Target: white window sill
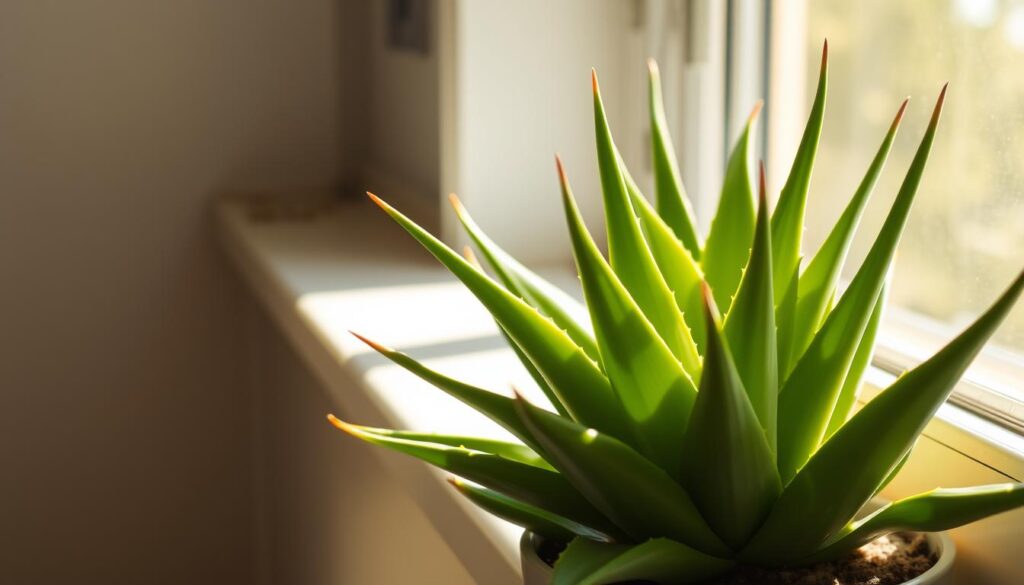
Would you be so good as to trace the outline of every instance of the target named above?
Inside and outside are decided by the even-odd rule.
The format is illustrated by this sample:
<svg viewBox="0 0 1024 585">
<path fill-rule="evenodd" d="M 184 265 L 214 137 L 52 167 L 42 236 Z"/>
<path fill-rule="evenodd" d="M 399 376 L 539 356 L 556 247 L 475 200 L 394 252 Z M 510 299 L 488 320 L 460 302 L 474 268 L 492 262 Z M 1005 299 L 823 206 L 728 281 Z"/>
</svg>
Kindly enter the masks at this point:
<svg viewBox="0 0 1024 585">
<path fill-rule="evenodd" d="M 491 390 L 510 393 L 512 384 L 541 396 L 498 333 L 491 318 L 473 297 L 410 238 L 368 203 L 355 201 L 310 220 L 264 222 L 252 220 L 240 203 L 224 203 L 218 211 L 224 246 L 255 294 L 317 377 L 342 416 L 357 424 L 506 438 L 507 433 L 478 413 L 382 358 L 352 336 L 350 330 L 407 352 L 438 370 Z M 885 495 L 896 498 L 940 486 L 949 487 L 1024 478 L 1024 438 L 948 403 L 929 427 L 910 462 Z M 477 582 L 519 584 L 518 528 L 478 510 L 447 486 L 444 474 L 410 458 L 384 456 L 384 461 L 421 507 Z M 1016 511 L 953 532 L 959 545 L 958 579 L 979 585 L 1017 582 L 1024 573 L 1024 559 L 1014 550 L 1024 533 L 1024 512 Z M 887 386 L 887 374 L 877 369 L 869 373 L 869 389 Z M 555 270 L 552 274 L 562 284 L 574 284 L 570 273 Z"/>
</svg>

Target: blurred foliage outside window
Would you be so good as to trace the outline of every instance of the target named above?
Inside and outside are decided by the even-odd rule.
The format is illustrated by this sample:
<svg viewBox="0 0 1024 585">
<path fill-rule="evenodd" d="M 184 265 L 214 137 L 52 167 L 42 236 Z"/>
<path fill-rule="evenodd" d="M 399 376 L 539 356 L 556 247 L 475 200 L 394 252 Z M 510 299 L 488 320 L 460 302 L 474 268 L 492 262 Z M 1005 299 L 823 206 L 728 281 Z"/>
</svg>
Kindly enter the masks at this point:
<svg viewBox="0 0 1024 585">
<path fill-rule="evenodd" d="M 893 200 L 924 129 L 932 105 L 944 81 L 951 84 L 942 126 L 897 257 L 890 306 L 925 316 L 950 329 L 960 329 L 989 304 L 1024 266 L 1024 0 L 816 0 L 808 2 L 807 73 L 806 97 L 813 95 L 823 37 L 830 45 L 830 80 L 826 118 L 809 199 L 805 255 L 817 249 L 857 186 L 903 97 L 911 96 L 911 105 L 883 176 L 877 186 L 847 264 L 846 278 L 852 277 Z M 1024 310 L 1018 307 L 994 338 L 1001 347 L 1024 355 Z"/>
</svg>

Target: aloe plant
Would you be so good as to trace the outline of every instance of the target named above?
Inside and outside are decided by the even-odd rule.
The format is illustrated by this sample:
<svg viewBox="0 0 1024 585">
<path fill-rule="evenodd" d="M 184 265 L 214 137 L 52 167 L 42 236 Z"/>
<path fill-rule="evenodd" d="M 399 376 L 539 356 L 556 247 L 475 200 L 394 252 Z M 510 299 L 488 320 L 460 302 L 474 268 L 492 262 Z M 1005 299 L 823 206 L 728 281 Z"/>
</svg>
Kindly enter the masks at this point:
<svg viewBox="0 0 1024 585">
<path fill-rule="evenodd" d="M 857 224 L 882 170 L 907 104 L 903 102 L 849 203 L 823 245 L 801 271 L 801 237 L 809 184 L 823 119 L 827 86 L 827 58 L 823 58 L 816 96 L 799 149 L 774 211 L 769 210 L 763 166 L 758 174 L 751 156 L 756 107 L 728 162 L 719 205 L 706 240 L 700 236 L 687 200 L 665 123 L 657 67 L 650 63 L 650 102 L 656 205 L 648 202 L 628 172 L 614 144 L 595 75 L 593 89 L 598 161 L 607 222 L 608 258 L 597 247 L 582 220 L 560 160 L 557 165 L 567 223 L 585 299 L 585 307 L 526 268 L 488 238 L 456 199 L 455 210 L 494 277 L 469 256 L 465 259 L 377 197 L 373 200 L 456 276 L 492 314 L 500 330 L 552 404 L 540 405 L 457 381 L 397 351 L 361 338 L 384 356 L 496 421 L 520 441 L 512 442 L 361 427 L 330 417 L 336 426 L 361 439 L 417 457 L 456 475 L 455 488 L 482 508 L 566 546 L 554 568 L 553 583 L 610 583 L 633 579 L 698 584 L 742 565 L 795 566 L 837 558 L 883 534 L 899 530 L 941 531 L 1024 505 L 1024 486 L 1015 484 L 936 490 L 892 503 L 860 520 L 857 512 L 897 474 L 924 428 L 1021 293 L 1024 275 L 1018 276 L 986 312 L 934 356 L 908 372 L 855 413 L 854 407 L 885 301 L 886 279 L 936 134 L 946 93 L 944 87 L 898 194 L 865 259 L 844 291 L 837 284 Z"/>
</svg>

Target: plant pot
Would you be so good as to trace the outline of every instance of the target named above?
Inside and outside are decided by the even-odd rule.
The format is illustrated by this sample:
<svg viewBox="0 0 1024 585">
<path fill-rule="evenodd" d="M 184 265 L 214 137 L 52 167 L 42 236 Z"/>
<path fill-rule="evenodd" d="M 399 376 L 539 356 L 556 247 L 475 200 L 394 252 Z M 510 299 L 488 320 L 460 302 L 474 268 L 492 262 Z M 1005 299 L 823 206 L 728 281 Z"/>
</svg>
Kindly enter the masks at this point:
<svg viewBox="0 0 1024 585">
<path fill-rule="evenodd" d="M 952 540 L 946 533 L 928 533 L 928 541 L 933 551 L 937 552 L 938 560 L 929 570 L 915 578 L 905 582 L 903 585 L 953 585 L 953 574 L 952 570 L 955 557 L 955 546 Z M 551 580 L 553 569 L 538 556 L 537 550 L 542 541 L 539 536 L 528 531 L 523 534 L 520 544 L 524 585 L 548 585 Z"/>
</svg>

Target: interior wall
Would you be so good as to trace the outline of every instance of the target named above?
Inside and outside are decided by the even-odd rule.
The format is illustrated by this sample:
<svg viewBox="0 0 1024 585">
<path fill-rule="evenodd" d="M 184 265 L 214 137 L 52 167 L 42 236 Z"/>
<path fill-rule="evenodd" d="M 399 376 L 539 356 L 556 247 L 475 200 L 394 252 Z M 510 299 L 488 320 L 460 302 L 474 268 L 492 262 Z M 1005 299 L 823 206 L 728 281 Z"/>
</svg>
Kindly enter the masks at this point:
<svg viewBox="0 0 1024 585">
<path fill-rule="evenodd" d="M 440 157 L 439 152 L 439 42 L 436 25 L 439 1 L 425 0 L 422 4 L 426 22 L 426 52 L 392 45 L 389 26 L 390 2 L 371 1 L 367 24 L 364 29 L 364 51 L 368 60 L 366 87 L 369 101 L 367 139 L 363 155 L 363 181 L 364 187 L 397 204 L 416 218 L 430 226 L 435 225 L 439 198 Z"/>
<path fill-rule="evenodd" d="M 446 140 L 444 191 L 456 191 L 480 225 L 501 245 L 525 262 L 566 261 L 571 255 L 553 156 L 560 152 L 585 219 L 599 241 L 603 232 L 602 207 L 596 157 L 590 68 L 598 70 L 606 110 L 620 147 L 634 143 L 628 138 L 629 124 L 625 109 L 626 85 L 637 78 L 627 72 L 645 68 L 642 57 L 630 63 L 635 3 L 618 0 L 586 0 L 501 2 L 494 0 L 455 0 L 450 16 L 455 49 L 449 81 L 455 88 L 441 105 L 443 127 L 452 129 Z M 442 216 L 446 240 L 457 243 L 465 240 L 446 204 Z M 627 160 L 635 160 L 631 152 L 623 152 Z"/>
<path fill-rule="evenodd" d="M 261 583 L 318 585 L 414 583 L 428 585 L 471 585 L 474 581 L 410 495 L 408 488 L 397 483 L 378 458 L 384 456 L 404 457 L 356 441 L 329 425 L 324 416 L 331 412 L 345 418 L 344 400 L 334 402 L 262 311 L 252 311 L 247 321 L 247 345 L 256 409 L 258 496 L 262 510 L 260 531 L 262 543 L 259 554 Z"/>
<path fill-rule="evenodd" d="M 340 142 L 348 121 L 338 118 L 340 99 L 348 92 L 339 75 L 339 21 L 357 39 L 363 23 L 349 24 L 335 0 L 178 0 L 171 2 L 128 0 L 10 0 L 0 3 L 0 524 L 0 583 L 252 583 L 255 576 L 249 424 L 250 395 L 244 379 L 241 289 L 215 247 L 210 209 L 211 198 L 224 189 L 336 186 L 358 144 Z"/>
</svg>

